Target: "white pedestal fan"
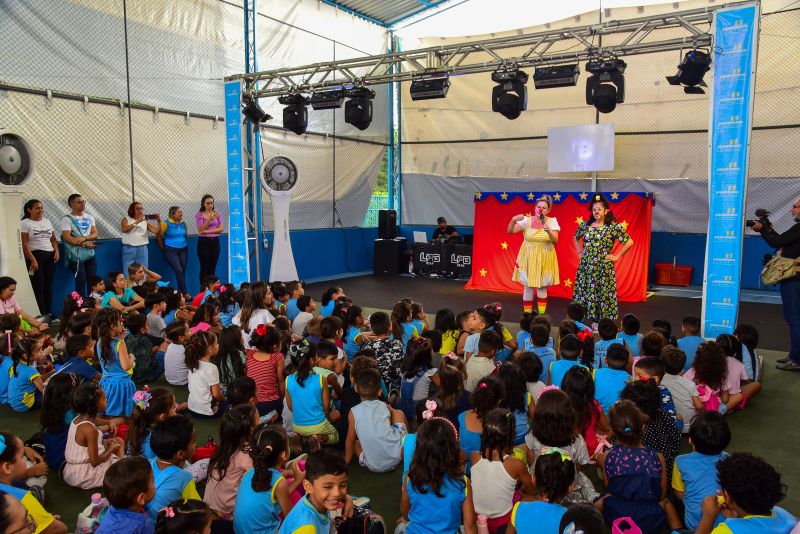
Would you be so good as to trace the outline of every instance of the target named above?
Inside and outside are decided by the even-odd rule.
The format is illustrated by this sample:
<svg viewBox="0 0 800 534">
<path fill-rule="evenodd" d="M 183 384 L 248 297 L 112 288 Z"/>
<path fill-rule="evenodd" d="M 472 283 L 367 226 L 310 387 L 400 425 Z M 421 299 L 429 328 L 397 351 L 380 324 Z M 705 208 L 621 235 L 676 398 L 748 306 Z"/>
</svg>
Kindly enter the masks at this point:
<svg viewBox="0 0 800 534">
<path fill-rule="evenodd" d="M 289 216 L 291 196 L 291 191 L 297 183 L 297 172 L 295 164 L 289 159 L 284 157 L 275 157 L 263 163 L 260 172 L 260 177 L 263 185 L 267 190 L 271 198 L 273 213 L 274 229 L 273 248 L 270 268 L 269 281 L 290 281 L 298 279 L 290 238 Z"/>
</svg>

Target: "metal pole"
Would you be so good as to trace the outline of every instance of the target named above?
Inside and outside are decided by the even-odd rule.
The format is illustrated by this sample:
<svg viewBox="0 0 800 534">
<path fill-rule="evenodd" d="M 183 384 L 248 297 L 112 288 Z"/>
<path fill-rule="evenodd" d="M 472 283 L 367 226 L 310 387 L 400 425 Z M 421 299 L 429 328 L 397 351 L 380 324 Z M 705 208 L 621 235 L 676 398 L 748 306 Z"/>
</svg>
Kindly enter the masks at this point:
<svg viewBox="0 0 800 534">
<path fill-rule="evenodd" d="M 129 140 L 130 173 L 131 183 L 131 187 L 132 201 L 135 201 L 134 159 L 133 152 L 132 127 L 131 94 L 131 89 L 129 63 L 129 53 L 127 8 L 127 1 L 123 0 L 123 12 L 124 30 L 125 52 L 126 81 L 127 89 L 128 118 Z"/>
<path fill-rule="evenodd" d="M 395 140 L 395 130 L 394 115 L 395 107 L 394 96 L 395 92 L 394 83 L 388 83 L 388 129 L 387 168 L 387 193 L 388 209 L 395 209 L 394 195 L 395 187 L 394 181 L 396 176 L 394 167 L 395 153 L 394 138 Z M 394 32 L 389 31 L 389 38 L 388 53 L 392 54 L 394 50 Z"/>
</svg>

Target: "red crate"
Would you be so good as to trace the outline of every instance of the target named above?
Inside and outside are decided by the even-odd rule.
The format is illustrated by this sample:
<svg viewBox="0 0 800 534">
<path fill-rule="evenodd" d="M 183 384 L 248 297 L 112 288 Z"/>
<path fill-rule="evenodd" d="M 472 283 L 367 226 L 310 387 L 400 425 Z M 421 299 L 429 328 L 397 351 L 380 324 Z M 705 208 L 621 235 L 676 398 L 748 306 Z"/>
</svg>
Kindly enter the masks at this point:
<svg viewBox="0 0 800 534">
<path fill-rule="evenodd" d="M 661 285 L 689 286 L 691 281 L 691 276 L 693 268 L 690 266 L 684 266 L 669 264 L 656 264 L 656 284 Z"/>
</svg>

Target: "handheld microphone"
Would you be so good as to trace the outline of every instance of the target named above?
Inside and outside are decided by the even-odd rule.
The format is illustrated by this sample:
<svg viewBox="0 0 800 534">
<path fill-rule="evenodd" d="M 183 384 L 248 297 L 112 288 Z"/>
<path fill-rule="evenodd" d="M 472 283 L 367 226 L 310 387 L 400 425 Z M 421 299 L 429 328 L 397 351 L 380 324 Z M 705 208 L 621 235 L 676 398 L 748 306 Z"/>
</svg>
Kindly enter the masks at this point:
<svg viewBox="0 0 800 534">
<path fill-rule="evenodd" d="M 540 213 L 540 219 L 543 226 L 544 226 L 545 222 L 545 217 L 543 213 Z"/>
</svg>

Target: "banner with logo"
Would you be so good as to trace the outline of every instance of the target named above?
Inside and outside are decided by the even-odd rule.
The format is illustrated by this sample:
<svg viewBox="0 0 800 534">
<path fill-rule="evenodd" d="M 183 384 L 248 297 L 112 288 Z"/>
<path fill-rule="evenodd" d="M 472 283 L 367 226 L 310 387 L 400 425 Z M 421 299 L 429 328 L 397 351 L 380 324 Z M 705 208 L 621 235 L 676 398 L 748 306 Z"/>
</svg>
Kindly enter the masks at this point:
<svg viewBox="0 0 800 534">
<path fill-rule="evenodd" d="M 759 3 L 717 10 L 714 17 L 714 47 L 712 91 L 709 134 L 709 218 L 702 309 L 702 336 L 712 338 L 722 333 L 732 333 L 737 321 L 744 233 L 745 206 L 751 126 L 753 107 L 758 35 Z"/>
<path fill-rule="evenodd" d="M 517 214 L 529 215 L 535 211 L 535 199 L 546 193 L 538 192 L 481 192 L 475 194 L 474 234 L 472 260 L 472 275 L 465 288 L 470 289 L 522 293 L 523 285 L 512 280 L 513 269 L 523 240 L 523 233 L 508 234 L 507 227 L 510 219 Z M 604 192 L 612 211 L 634 242 L 634 246 L 615 266 L 618 300 L 625 302 L 646 301 L 648 264 L 651 236 L 652 210 L 655 198 L 649 193 Z M 591 192 L 547 192 L 553 199 L 553 206 L 548 216 L 557 219 L 561 229 L 556 249 L 561 283 L 548 289 L 548 296 L 571 299 L 579 260 L 574 244 L 574 234 L 579 224 L 590 217 Z"/>
<path fill-rule="evenodd" d="M 229 245 L 229 264 L 228 281 L 238 288 L 241 283 L 250 281 L 245 202 L 243 164 L 242 122 L 243 118 L 240 110 L 241 90 L 241 82 L 237 81 L 225 82 L 227 161 L 228 195 L 229 209 L 228 233 Z"/>
</svg>

